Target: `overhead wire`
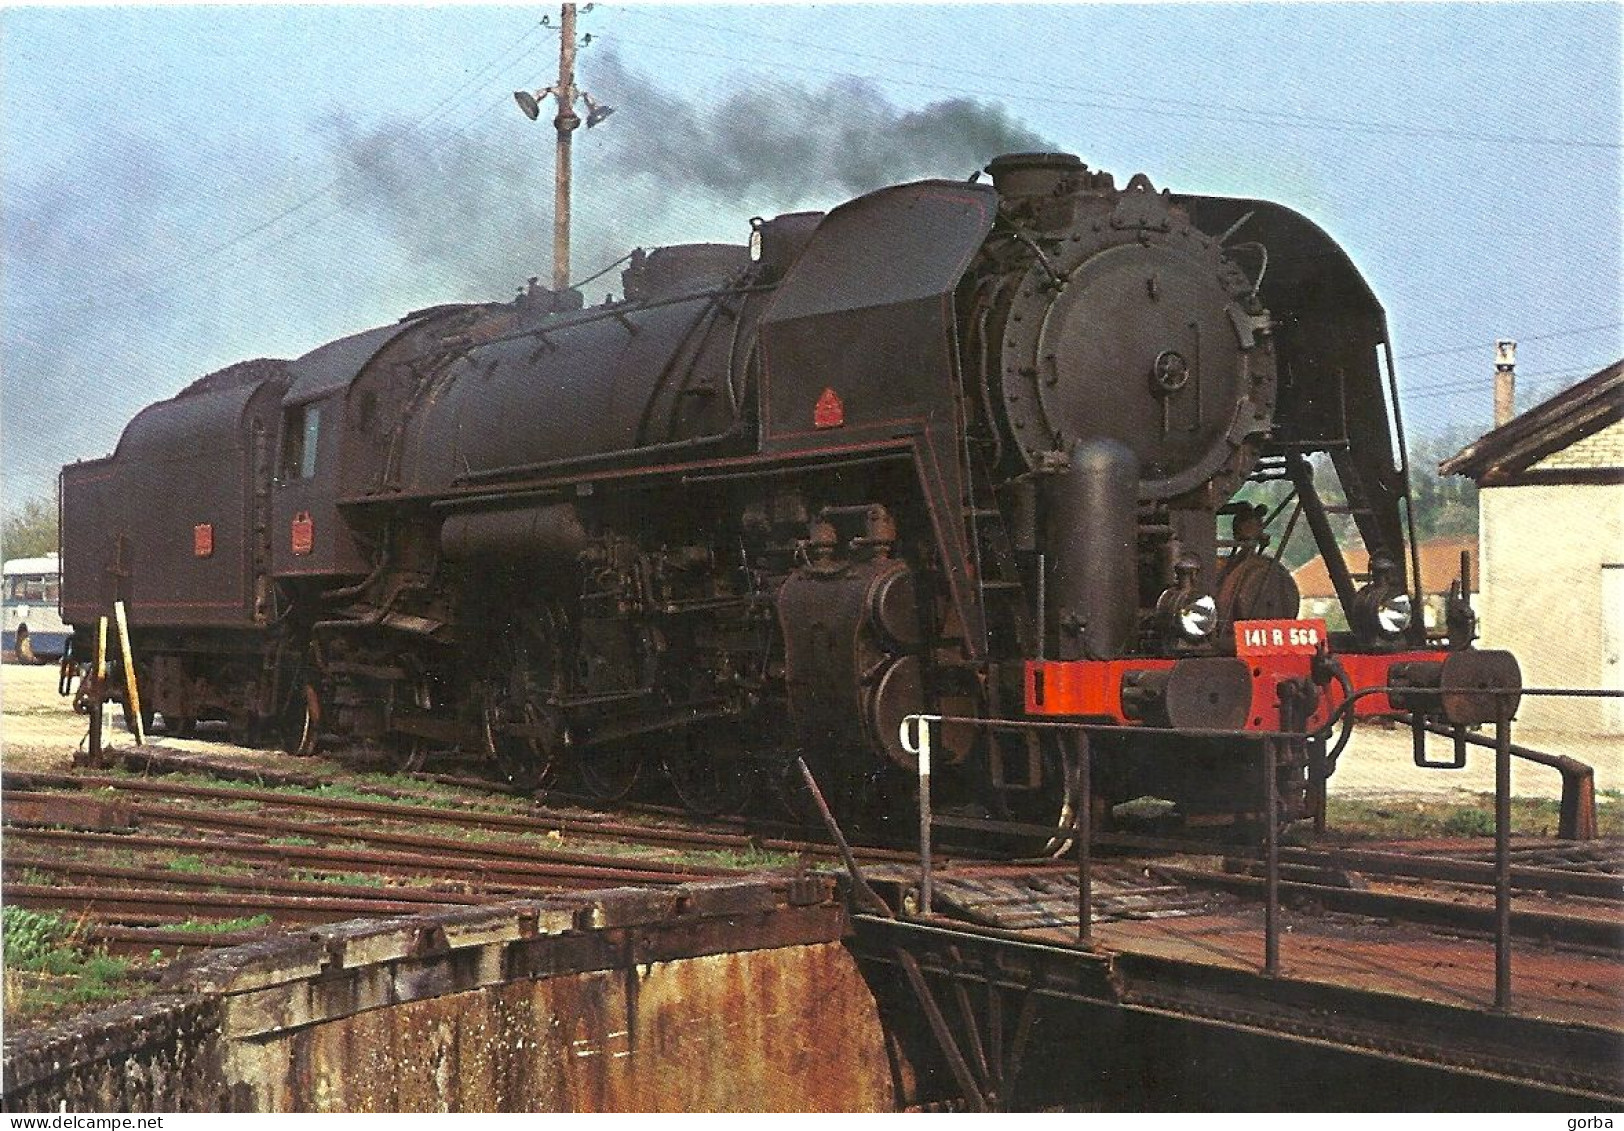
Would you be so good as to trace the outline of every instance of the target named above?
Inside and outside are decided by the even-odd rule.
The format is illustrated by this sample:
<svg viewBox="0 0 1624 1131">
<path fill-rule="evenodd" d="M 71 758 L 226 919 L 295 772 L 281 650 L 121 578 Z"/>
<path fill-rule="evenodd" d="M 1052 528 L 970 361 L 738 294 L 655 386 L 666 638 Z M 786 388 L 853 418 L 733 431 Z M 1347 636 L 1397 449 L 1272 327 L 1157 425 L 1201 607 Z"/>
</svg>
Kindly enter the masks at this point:
<svg viewBox="0 0 1624 1131">
<path fill-rule="evenodd" d="M 1140 100 L 1192 106 L 1249 116 L 1255 124 L 1296 124 L 1301 128 L 1362 132 L 1402 132 L 1417 136 L 1452 136 L 1470 140 L 1621 148 L 1617 143 L 1593 143 L 1585 141 L 1479 134 L 1306 115 L 1285 115 L 1278 112 L 1142 95 Z M 236 247 L 301 212 L 336 189 L 345 180 L 342 173 L 275 214 L 225 240 L 143 273 L 148 277 L 175 273 Z M 511 46 L 483 65 L 439 101 L 392 143 L 400 144 L 405 137 L 426 127 L 432 120 L 487 75 L 508 64 L 515 55 L 528 52 L 526 42 L 546 26 L 538 21 L 528 28 Z M 765 33 L 752 33 L 752 37 L 854 57 L 933 70 L 945 70 L 937 65 L 838 48 Z M 1212 114 L 1048 98 L 1051 103 L 1095 109 L 1225 121 L 1229 120 Z M 773 64 L 803 71 L 968 94 L 959 88 L 898 78 L 882 78 L 798 64 Z M 611 33 L 600 33 L 596 38 L 620 41 L 653 49 L 703 55 L 750 64 L 761 60 L 648 43 Z M 10 308 L 12 313 L 26 315 L 45 310 L 99 309 L 110 305 L 115 295 L 62 306 Z M 636 15 L 723 32 L 730 29 L 701 21 L 650 11 L 637 11 Z M 116 304 L 144 300 L 176 288 L 169 286 L 139 292 Z M 1093 91 L 1095 89 L 1045 81 L 1044 88 Z M 1014 76 L 995 76 L 1001 81 L 1027 84 L 1034 81 Z M 1403 360 L 1435 355 L 1431 351 L 1399 358 Z M 328 215 L 309 222 L 307 228 L 326 222 Z M 454 133 L 432 145 L 429 152 L 450 140 Z M 223 266 L 234 266 L 246 260 L 237 256 Z M 1474 347 L 1463 346 L 1440 352 L 1463 352 Z M 1121 100 L 1129 96 L 1106 95 Z"/>
<path fill-rule="evenodd" d="M 1587 377 L 1598 372 L 1613 362 L 1602 362 L 1594 364 L 1517 374 L 1519 391 L 1525 392 L 1535 388 L 1552 388 L 1569 382 L 1576 377 Z M 1414 401 L 1434 399 L 1445 396 L 1457 396 L 1462 393 L 1490 388 L 1492 374 L 1486 374 L 1482 377 L 1436 385 L 1407 389 L 1404 394 L 1406 399 Z"/>
<path fill-rule="evenodd" d="M 1514 340 L 1520 343 L 1549 340 L 1600 332 L 1624 327 L 1624 322 L 1616 322 L 1564 329 L 1538 334 L 1520 336 Z M 1490 344 L 1484 340 L 1469 344 L 1418 351 L 1394 356 L 1396 361 L 1406 361 L 1483 350 Z"/>
<path fill-rule="evenodd" d="M 202 280 L 207 280 L 262 257 L 289 241 L 313 234 L 323 225 L 349 214 L 348 205 L 341 200 L 332 200 L 316 215 L 304 217 L 300 227 L 280 235 L 274 240 L 259 246 L 245 248 L 237 255 L 194 268 L 187 277 L 131 293 L 111 293 L 82 301 L 72 307 L 52 307 L 52 313 L 86 312 L 121 308 L 173 293 Z M 465 136 L 485 118 L 510 103 L 510 96 L 505 95 L 488 104 L 472 119 L 459 128 L 447 132 L 421 151 L 424 156 L 436 152 L 457 139 Z M 313 204 L 319 194 L 307 202 Z"/>
<path fill-rule="evenodd" d="M 347 178 L 342 172 L 281 210 L 224 240 L 138 274 L 134 279 L 168 277 L 228 251 L 295 215 L 336 190 Z M 497 56 L 489 60 L 388 143 L 399 147 L 407 137 L 421 132 L 454 105 L 461 107 L 464 95 L 487 76 L 512 65 L 532 50 L 526 42 L 547 25 L 537 21 Z M 251 259 L 265 248 L 244 257 L 237 257 L 218 266 L 194 270 L 192 279 L 153 287 L 133 293 L 113 294 L 111 288 L 102 296 L 71 303 L 6 308 L 14 316 L 53 313 L 86 312 L 143 301 L 173 291 L 199 277 L 207 277 Z M 479 112 L 470 122 L 435 141 L 423 152 L 433 152 L 460 135 L 509 100 L 507 95 Z M 333 217 L 331 212 L 306 224 L 306 230 Z"/>
<path fill-rule="evenodd" d="M 1041 90 L 1046 104 L 1234 123 L 1230 115 L 1243 115 L 1245 123 L 1284 128 L 1449 139 L 1482 143 L 1621 150 L 1624 142 L 1494 133 L 1297 114 L 1202 101 L 1123 94 L 1046 79 L 1038 80 L 1023 76 L 989 73 L 984 76 L 1003 84 L 1029 85 Z M 940 72 L 960 73 L 955 68 L 751 31 L 750 39 L 773 41 L 826 53 Z M 940 90 L 965 96 L 983 96 L 985 91 L 899 78 L 857 73 L 774 59 L 770 67 L 868 80 L 882 84 Z M 761 66 L 762 59 L 701 51 L 685 45 L 657 44 L 606 31 L 601 38 L 656 50 L 709 57 Z M 729 28 L 646 9 L 616 9 L 621 12 L 728 33 Z M 1054 90 L 1069 90 L 1115 99 L 1115 104 L 1052 98 Z M 1191 108 L 1187 110 L 1160 109 L 1135 103 L 1156 102 Z"/>
</svg>

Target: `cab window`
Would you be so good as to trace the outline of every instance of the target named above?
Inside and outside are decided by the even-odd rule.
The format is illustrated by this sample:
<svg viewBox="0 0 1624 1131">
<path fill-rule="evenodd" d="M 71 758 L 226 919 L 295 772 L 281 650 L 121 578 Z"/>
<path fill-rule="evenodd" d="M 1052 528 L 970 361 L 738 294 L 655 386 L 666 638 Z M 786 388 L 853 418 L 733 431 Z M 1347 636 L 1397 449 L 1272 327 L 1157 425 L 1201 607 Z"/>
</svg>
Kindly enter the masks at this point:
<svg viewBox="0 0 1624 1131">
<path fill-rule="evenodd" d="M 282 465 L 282 480 L 287 481 L 310 479 L 315 474 L 321 424 L 321 407 L 313 403 L 294 407 L 287 412 Z"/>
</svg>

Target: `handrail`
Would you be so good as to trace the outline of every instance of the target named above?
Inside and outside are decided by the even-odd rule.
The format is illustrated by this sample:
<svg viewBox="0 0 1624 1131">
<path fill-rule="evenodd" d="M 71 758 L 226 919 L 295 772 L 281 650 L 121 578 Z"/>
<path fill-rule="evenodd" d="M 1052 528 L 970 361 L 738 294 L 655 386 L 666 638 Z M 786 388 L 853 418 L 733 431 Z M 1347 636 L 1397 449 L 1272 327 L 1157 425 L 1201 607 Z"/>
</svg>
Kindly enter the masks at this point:
<svg viewBox="0 0 1624 1131">
<path fill-rule="evenodd" d="M 899 725 L 900 746 L 917 760 L 919 800 L 920 876 L 917 915 L 933 917 L 932 828 L 936 825 L 1070 834 L 1078 851 L 1078 947 L 1092 950 L 1092 903 L 1091 732 L 1123 732 L 1120 724 L 1103 722 L 985 718 L 918 712 L 906 716 Z M 990 730 L 1065 731 L 1078 737 L 1076 761 L 1067 771 L 1074 803 L 1071 827 L 1052 829 L 1015 822 L 961 818 L 939 820 L 932 815 L 930 783 L 933 727 L 946 724 L 968 725 Z M 1565 756 L 1547 754 L 1511 743 L 1512 714 L 1517 695 L 1624 697 L 1621 691 L 1562 688 L 1473 688 L 1472 695 L 1492 698 L 1495 702 L 1494 737 L 1465 736 L 1466 742 L 1495 749 L 1495 1009 L 1509 1010 L 1512 998 L 1511 964 L 1510 765 L 1514 755 L 1560 769 L 1564 779 L 1564 828 L 1569 807 L 1582 808 L 1580 793 L 1570 798 L 1570 781 L 1590 784 L 1591 814 L 1588 823 L 1576 816 L 1574 840 L 1595 835 L 1593 781 L 1590 767 Z M 1222 737 L 1262 742 L 1264 791 L 1265 922 L 1262 974 L 1271 977 L 1279 975 L 1279 842 L 1277 765 L 1282 745 L 1325 734 L 1363 697 L 1414 690 L 1372 686 L 1348 695 L 1317 730 L 1268 730 L 1240 731 L 1183 727 L 1133 727 L 1133 732 L 1188 737 Z M 1459 739 L 1465 732 L 1459 728 L 1441 733 Z"/>
</svg>

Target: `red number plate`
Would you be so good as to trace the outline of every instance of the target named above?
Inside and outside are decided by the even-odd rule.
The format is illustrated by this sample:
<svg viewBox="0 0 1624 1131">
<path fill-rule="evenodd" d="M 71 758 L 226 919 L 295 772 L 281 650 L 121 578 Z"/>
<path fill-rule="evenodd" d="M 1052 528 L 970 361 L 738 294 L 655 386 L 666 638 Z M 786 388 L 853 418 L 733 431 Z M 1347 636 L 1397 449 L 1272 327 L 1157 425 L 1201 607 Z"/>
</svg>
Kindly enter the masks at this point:
<svg viewBox="0 0 1624 1131">
<path fill-rule="evenodd" d="M 1234 625 L 1237 655 L 1312 655 L 1328 642 L 1328 633 L 1324 620 L 1256 620 L 1238 622 Z"/>
<path fill-rule="evenodd" d="M 301 511 L 294 516 L 290 529 L 290 546 L 292 554 L 302 556 L 312 554 L 314 541 L 313 522 L 309 512 Z"/>
</svg>

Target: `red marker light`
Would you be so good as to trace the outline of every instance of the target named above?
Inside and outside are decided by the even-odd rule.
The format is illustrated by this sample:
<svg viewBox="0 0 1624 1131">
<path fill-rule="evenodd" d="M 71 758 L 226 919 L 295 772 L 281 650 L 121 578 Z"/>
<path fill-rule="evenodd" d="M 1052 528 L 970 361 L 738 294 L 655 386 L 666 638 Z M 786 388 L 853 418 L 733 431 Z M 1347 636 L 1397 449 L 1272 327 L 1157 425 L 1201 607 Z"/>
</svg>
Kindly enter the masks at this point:
<svg viewBox="0 0 1624 1131">
<path fill-rule="evenodd" d="M 844 405 L 838 394 L 831 388 L 826 388 L 817 401 L 814 409 L 813 420 L 816 429 L 825 429 L 840 427 L 844 422 Z"/>
</svg>

